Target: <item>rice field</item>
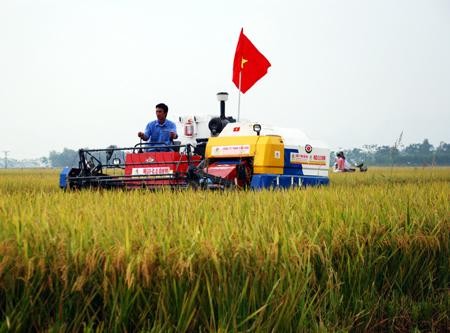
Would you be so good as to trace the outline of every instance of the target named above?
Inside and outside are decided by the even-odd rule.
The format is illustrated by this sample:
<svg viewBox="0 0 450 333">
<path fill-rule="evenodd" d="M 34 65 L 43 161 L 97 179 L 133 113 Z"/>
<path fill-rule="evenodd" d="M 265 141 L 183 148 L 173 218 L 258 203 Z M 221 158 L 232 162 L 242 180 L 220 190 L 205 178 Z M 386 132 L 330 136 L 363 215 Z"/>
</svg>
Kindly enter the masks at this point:
<svg viewBox="0 0 450 333">
<path fill-rule="evenodd" d="M 171 332 L 339 332 L 344 331 L 367 332 L 390 331 L 395 332 L 426 331 L 441 332 L 450 330 L 450 168 L 371 168 L 367 173 L 331 174 L 331 186 L 283 191 L 136 191 L 61 191 L 58 187 L 59 170 L 0 170 L 0 331 Z"/>
</svg>

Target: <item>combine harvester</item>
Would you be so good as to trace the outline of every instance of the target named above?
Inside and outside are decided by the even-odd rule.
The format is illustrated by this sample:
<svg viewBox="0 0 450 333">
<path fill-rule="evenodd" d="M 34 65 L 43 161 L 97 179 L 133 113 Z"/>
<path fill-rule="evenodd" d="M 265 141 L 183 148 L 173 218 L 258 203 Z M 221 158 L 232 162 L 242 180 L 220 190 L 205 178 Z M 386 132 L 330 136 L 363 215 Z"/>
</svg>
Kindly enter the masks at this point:
<svg viewBox="0 0 450 333">
<path fill-rule="evenodd" d="M 162 187 L 179 188 L 189 187 L 210 189 L 241 188 L 263 189 L 268 188 L 286 188 L 306 186 L 325 185 L 329 183 L 328 172 L 330 150 L 320 142 L 311 140 L 299 130 L 274 127 L 247 121 L 236 122 L 233 118 L 225 116 L 225 103 L 228 93 L 217 93 L 220 104 L 220 117 L 204 116 L 192 116 L 180 117 L 177 125 L 180 140 L 172 145 L 150 145 L 146 143 L 139 143 L 135 146 L 126 148 L 86 149 L 79 150 L 79 168 L 64 168 L 60 175 L 60 187 L 64 189 L 105 188 L 122 188 L 126 189 L 145 188 L 153 189 Z"/>
</svg>

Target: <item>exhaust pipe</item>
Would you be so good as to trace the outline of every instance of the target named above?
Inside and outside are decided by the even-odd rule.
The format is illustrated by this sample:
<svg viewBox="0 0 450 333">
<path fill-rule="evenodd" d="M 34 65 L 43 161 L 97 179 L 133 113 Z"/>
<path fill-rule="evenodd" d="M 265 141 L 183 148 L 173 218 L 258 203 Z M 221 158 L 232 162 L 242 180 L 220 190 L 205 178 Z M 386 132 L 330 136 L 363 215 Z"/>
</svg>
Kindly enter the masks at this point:
<svg viewBox="0 0 450 333">
<path fill-rule="evenodd" d="M 220 103 L 220 117 L 212 118 L 209 123 L 208 126 L 211 132 L 212 137 L 213 136 L 217 136 L 223 129 L 229 122 L 233 123 L 237 121 L 232 117 L 226 117 L 225 110 L 225 102 L 227 101 L 228 97 L 228 93 L 226 92 L 220 92 L 216 94 L 217 98 Z"/>
</svg>

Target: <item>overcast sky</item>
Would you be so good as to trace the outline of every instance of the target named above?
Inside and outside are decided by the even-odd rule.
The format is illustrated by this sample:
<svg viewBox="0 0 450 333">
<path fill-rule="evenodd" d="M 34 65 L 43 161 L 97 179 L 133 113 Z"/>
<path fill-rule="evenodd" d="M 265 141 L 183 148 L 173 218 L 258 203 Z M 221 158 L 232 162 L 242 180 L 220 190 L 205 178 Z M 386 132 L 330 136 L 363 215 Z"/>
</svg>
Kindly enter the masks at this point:
<svg viewBox="0 0 450 333">
<path fill-rule="evenodd" d="M 338 1 L 310 0 L 193 1 L 172 0 L 157 1 L 109 0 L 72 1 L 58 0 L 0 0 L 0 151 L 9 150 L 9 158 L 46 157 L 51 150 L 61 151 L 64 147 L 75 149 L 83 147 L 102 148 L 109 145 L 132 146 L 138 141 L 136 134 L 155 118 L 154 105 L 162 101 L 169 105 L 169 119 L 176 120 L 180 114 L 219 114 L 216 92 L 228 91 L 227 115 L 237 116 L 238 91 L 232 82 L 232 67 L 235 50 L 241 27 L 247 36 L 272 64 L 268 73 L 241 98 L 241 117 L 285 127 L 297 127 L 312 137 L 329 143 L 332 148 L 360 147 L 365 144 L 393 144 L 403 130 L 403 144 L 420 142 L 426 137 L 436 146 L 441 141 L 450 142 L 450 0 L 342 0 Z"/>
</svg>

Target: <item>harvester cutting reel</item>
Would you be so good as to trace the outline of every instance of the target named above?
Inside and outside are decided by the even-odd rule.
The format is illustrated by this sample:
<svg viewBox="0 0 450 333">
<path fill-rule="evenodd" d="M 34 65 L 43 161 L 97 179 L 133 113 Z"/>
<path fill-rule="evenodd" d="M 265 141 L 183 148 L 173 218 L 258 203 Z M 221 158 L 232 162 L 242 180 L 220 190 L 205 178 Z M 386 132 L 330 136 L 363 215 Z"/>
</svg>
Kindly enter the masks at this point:
<svg viewBox="0 0 450 333">
<path fill-rule="evenodd" d="M 208 172 L 208 167 L 212 170 L 225 169 L 230 169 L 230 165 L 219 165 L 207 166 L 203 156 L 194 153 L 194 147 L 190 145 L 172 145 L 139 143 L 133 147 L 125 148 L 110 147 L 105 149 L 80 149 L 78 168 L 64 168 L 60 175 L 60 187 L 64 189 L 105 188 L 120 188 L 129 189 L 142 188 L 155 189 L 164 187 L 175 188 L 185 188 L 189 187 L 211 189 L 222 189 L 248 186 L 251 175 L 249 165 L 242 163 L 232 166 L 237 170 L 233 173 L 228 172 L 226 177 Z"/>
</svg>

